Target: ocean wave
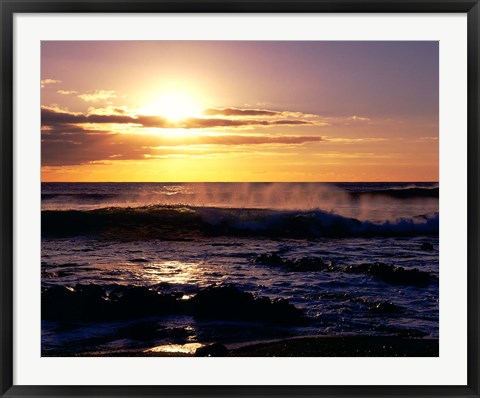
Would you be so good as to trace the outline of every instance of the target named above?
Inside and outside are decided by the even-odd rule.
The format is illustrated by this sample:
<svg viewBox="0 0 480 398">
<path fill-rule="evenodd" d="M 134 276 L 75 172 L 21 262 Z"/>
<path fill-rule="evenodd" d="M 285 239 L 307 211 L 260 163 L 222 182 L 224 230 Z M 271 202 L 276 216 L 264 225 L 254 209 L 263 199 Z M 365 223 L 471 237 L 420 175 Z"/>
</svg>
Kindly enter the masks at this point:
<svg viewBox="0 0 480 398">
<path fill-rule="evenodd" d="M 154 191 L 142 190 L 128 192 L 112 189 L 112 192 L 74 192 L 58 190 L 43 192 L 41 196 L 43 202 L 55 201 L 67 205 L 95 202 L 111 202 L 112 205 L 133 202 L 150 201 L 144 204 L 173 204 L 186 203 L 192 205 L 205 200 L 212 201 L 227 202 L 237 195 L 234 187 L 214 187 L 204 188 L 186 186 L 177 191 L 165 190 Z M 349 197 L 354 200 L 366 195 L 373 196 L 386 196 L 397 199 L 439 198 L 439 186 L 419 186 L 415 185 L 397 186 L 377 186 L 373 185 L 359 186 L 339 185 L 341 186 L 307 185 L 303 186 L 298 184 L 291 187 L 285 187 L 285 191 L 273 191 L 278 195 L 283 194 L 289 196 L 297 192 L 314 197 L 316 193 L 319 200 L 327 196 Z M 261 197 L 270 189 L 268 185 L 254 187 L 251 191 L 247 189 L 245 194 L 238 199 L 251 199 L 251 196 Z"/>
<path fill-rule="evenodd" d="M 90 210 L 111 207 L 172 206 L 210 207 L 291 210 L 306 210 L 319 209 L 328 210 L 343 209 L 341 214 L 351 217 L 359 217 L 363 220 L 376 219 L 391 219 L 395 217 L 418 214 L 438 210 L 439 186 L 433 183 L 186 183 L 182 184 L 152 183 L 147 184 L 139 183 L 63 183 L 59 184 L 42 184 L 42 210 Z M 380 209 L 384 214 L 377 217 Z"/>
<path fill-rule="evenodd" d="M 55 200 L 60 201 L 58 200 L 69 201 L 93 201 L 110 200 L 119 198 L 123 195 L 113 193 L 109 194 L 105 193 L 69 193 L 60 192 L 56 193 L 42 193 L 41 196 L 42 201 Z"/>
<path fill-rule="evenodd" d="M 370 237 L 439 235 L 439 214 L 435 213 L 408 218 L 401 218 L 382 222 L 364 221 L 321 210 L 303 211 L 283 211 L 264 209 L 251 209 L 154 205 L 141 207 L 116 207 L 82 211 L 78 210 L 42 210 L 42 235 L 46 237 L 87 235 L 104 237 L 114 239 L 184 239 L 202 236 L 225 236 L 268 237 L 273 238 Z"/>
<path fill-rule="evenodd" d="M 439 188 L 437 187 L 428 188 L 410 187 L 404 188 L 392 188 L 377 190 L 364 190 L 353 193 L 349 193 L 353 196 L 370 195 L 386 196 L 398 199 L 404 199 L 427 198 L 439 198 Z"/>
</svg>

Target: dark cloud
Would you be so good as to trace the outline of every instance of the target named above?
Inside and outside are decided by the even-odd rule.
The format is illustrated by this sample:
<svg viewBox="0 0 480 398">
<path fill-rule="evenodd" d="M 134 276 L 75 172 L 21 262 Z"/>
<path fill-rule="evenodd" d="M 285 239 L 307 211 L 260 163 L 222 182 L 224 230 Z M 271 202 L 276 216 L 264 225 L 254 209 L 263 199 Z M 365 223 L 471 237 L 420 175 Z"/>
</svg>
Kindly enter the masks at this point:
<svg viewBox="0 0 480 398">
<path fill-rule="evenodd" d="M 42 107 L 42 126 L 49 126 L 75 124 L 94 123 L 101 124 L 105 123 L 120 124 L 136 124 L 144 127 L 165 128 L 205 128 L 228 127 L 263 126 L 294 125 L 311 125 L 312 122 L 303 120 L 293 119 L 271 120 L 243 119 L 203 118 L 189 118 L 175 124 L 162 117 L 139 115 L 135 117 L 122 114 L 114 114 L 108 115 L 72 113 L 51 108 Z"/>
<path fill-rule="evenodd" d="M 101 115 L 89 114 L 73 113 L 60 111 L 50 108 L 42 107 L 41 118 L 42 126 L 48 126 L 66 124 L 98 123 L 119 123 L 123 124 L 128 123 L 139 123 L 136 119 L 130 116 L 113 114 L 111 115 Z"/>
<path fill-rule="evenodd" d="M 161 151 L 171 155 L 180 154 L 182 150 L 175 146 L 216 145 L 224 146 L 259 145 L 265 144 L 276 145 L 299 145 L 311 142 L 318 142 L 323 139 L 318 136 L 304 136 L 232 134 L 176 135 L 120 133 L 108 129 L 107 124 L 133 125 L 137 128 L 145 127 L 168 128 L 206 128 L 219 127 L 230 128 L 251 126 L 303 125 L 312 123 L 303 120 L 289 119 L 239 119 L 217 118 L 190 118 L 174 125 L 163 117 L 140 115 L 135 117 L 119 112 L 108 114 L 79 113 L 69 112 L 47 107 L 42 107 L 42 165 L 47 166 L 76 165 L 97 161 L 116 160 L 135 160 L 144 159 L 148 155 L 154 157 Z M 93 124 L 97 125 L 97 130 L 86 129 L 84 124 Z"/>
<path fill-rule="evenodd" d="M 273 125 L 311 125 L 312 123 L 313 122 L 302 120 L 289 119 L 286 119 L 282 120 L 278 120 L 272 121 L 268 124 Z"/>
<path fill-rule="evenodd" d="M 112 148 L 111 143 L 114 141 L 112 135 L 104 132 L 86 132 L 79 128 L 75 131 L 71 128 L 64 132 L 60 129 L 42 132 L 41 154 L 42 160 L 42 166 L 55 166 L 76 165 L 88 163 L 93 161 L 104 160 L 110 156 Z"/>
<path fill-rule="evenodd" d="M 271 121 L 267 120 L 245 119 L 232 119 L 210 118 L 190 118 L 181 123 L 181 127 L 186 128 L 204 128 L 227 127 L 263 126 L 288 125 L 309 125 L 313 123 L 301 120 L 291 120 L 287 119 L 283 120 L 275 120 Z"/>
<path fill-rule="evenodd" d="M 205 136 L 199 136 L 195 137 L 195 142 L 186 145 L 198 144 L 197 145 L 205 144 L 226 145 L 248 145 L 271 144 L 303 144 L 309 142 L 317 142 L 322 141 L 322 137 L 318 136 L 279 136 L 257 135 L 233 135 Z"/>
<path fill-rule="evenodd" d="M 220 145 L 224 146 L 259 145 L 264 144 L 277 145 L 300 145 L 305 143 L 323 141 L 320 136 L 280 136 L 237 134 L 215 135 L 169 136 L 150 134 L 122 134 L 99 130 L 85 130 L 77 125 L 57 125 L 42 132 L 42 166 L 59 166 L 84 164 L 95 161 L 118 160 L 143 160 L 147 154 L 154 157 L 159 153 L 160 148 L 163 153 L 173 155 L 188 152 L 188 150 L 176 148 L 176 146 Z M 202 154 L 203 150 L 197 153 Z"/>
<path fill-rule="evenodd" d="M 282 115 L 284 112 L 268 110 L 260 109 L 250 109 L 228 108 L 212 108 L 204 111 L 204 115 L 214 116 L 218 115 L 225 116 L 275 116 Z"/>
</svg>

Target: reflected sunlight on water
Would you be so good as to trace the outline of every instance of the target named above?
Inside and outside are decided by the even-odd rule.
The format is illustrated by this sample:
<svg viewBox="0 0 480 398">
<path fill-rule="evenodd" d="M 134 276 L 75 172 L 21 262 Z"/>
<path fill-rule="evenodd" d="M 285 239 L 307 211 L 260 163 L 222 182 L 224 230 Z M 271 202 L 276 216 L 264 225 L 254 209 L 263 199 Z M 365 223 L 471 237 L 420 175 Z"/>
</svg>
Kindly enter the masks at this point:
<svg viewBox="0 0 480 398">
<path fill-rule="evenodd" d="M 197 343 L 189 343 L 185 344 L 169 344 L 153 347 L 144 351 L 145 352 L 156 352 L 175 353 L 194 354 L 197 349 L 203 347 L 205 344 Z"/>
<path fill-rule="evenodd" d="M 154 262 L 150 263 L 141 270 L 137 272 L 139 274 L 144 278 L 156 283 L 165 282 L 173 284 L 181 284 L 194 283 L 203 277 L 204 270 L 200 268 L 198 263 L 175 261 L 165 261 L 163 262 Z"/>
</svg>

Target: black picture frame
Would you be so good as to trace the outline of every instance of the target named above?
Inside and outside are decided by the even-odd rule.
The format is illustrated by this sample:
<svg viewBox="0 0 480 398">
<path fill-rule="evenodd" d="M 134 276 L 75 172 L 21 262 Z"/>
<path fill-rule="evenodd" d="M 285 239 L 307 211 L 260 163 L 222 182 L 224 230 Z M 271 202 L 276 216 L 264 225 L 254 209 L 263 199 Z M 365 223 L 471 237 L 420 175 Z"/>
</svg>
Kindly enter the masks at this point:
<svg viewBox="0 0 480 398">
<path fill-rule="evenodd" d="M 25 1 L 0 0 L 1 20 L 1 126 L 0 141 L 1 153 L 0 176 L 1 189 L 0 202 L 1 213 L 0 246 L 1 259 L 0 302 L 0 324 L 1 330 L 0 353 L 0 397 L 7 397 L 121 397 L 128 396 L 151 397 L 287 397 L 361 397 L 479 397 L 479 291 L 480 287 L 479 272 L 479 202 L 480 198 L 479 169 L 479 94 L 479 36 L 480 5 L 478 0 L 372 0 L 368 1 L 346 0 L 262 0 L 258 1 L 244 0 L 140 0 L 100 0 L 45 0 Z M 13 194 L 14 175 L 13 161 L 13 18 L 16 13 L 79 13 L 205 13 L 314 13 L 466 13 L 468 18 L 468 199 L 468 362 L 467 385 L 463 386 L 253 386 L 86 386 L 30 386 L 13 384 L 13 315 L 13 266 L 14 262 L 13 241 L 13 209 L 15 205 Z"/>
</svg>

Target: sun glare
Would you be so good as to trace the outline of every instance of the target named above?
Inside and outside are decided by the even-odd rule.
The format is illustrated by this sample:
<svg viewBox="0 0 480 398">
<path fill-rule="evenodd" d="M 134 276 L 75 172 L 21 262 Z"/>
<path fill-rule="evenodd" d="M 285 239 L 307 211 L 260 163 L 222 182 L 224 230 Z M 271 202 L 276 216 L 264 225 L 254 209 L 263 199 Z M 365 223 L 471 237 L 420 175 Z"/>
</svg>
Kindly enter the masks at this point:
<svg viewBox="0 0 480 398">
<path fill-rule="evenodd" d="M 177 122 L 189 117 L 194 117 L 200 115 L 202 111 L 200 104 L 192 97 L 186 94 L 178 92 L 164 93 L 153 102 L 141 109 L 141 112 L 148 115 L 153 115 L 162 116 L 173 122 Z"/>
</svg>

